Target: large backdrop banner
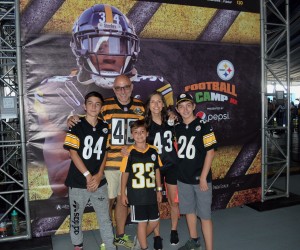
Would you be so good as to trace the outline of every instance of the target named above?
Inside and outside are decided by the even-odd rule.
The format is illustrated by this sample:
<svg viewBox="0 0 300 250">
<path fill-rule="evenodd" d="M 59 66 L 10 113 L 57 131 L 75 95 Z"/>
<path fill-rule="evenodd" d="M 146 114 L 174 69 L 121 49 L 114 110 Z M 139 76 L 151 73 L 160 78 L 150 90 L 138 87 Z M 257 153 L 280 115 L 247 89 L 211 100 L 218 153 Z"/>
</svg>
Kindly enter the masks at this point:
<svg viewBox="0 0 300 250">
<path fill-rule="evenodd" d="M 92 67 L 91 58 L 83 62 L 74 51 L 74 39 L 73 33 L 78 31 L 73 25 L 82 12 L 96 4 L 106 4 L 115 7 L 125 14 L 134 27 L 138 38 L 134 53 L 136 61 L 132 79 L 134 83 L 133 95 L 145 101 L 149 93 L 158 88 L 163 91 L 170 105 L 179 93 L 186 91 L 193 95 L 196 103 L 196 113 L 210 122 L 214 128 L 219 145 L 212 168 L 213 178 L 213 210 L 237 206 L 260 200 L 261 156 L 260 130 L 261 118 L 260 79 L 260 19 L 258 1 L 213 1 L 209 0 L 197 1 L 190 0 L 181 5 L 179 1 L 144 1 L 122 0 L 98 1 L 86 0 L 82 1 L 74 0 L 33 1 L 21 0 L 21 22 L 23 73 L 27 147 L 27 159 L 31 216 L 33 235 L 37 237 L 51 234 L 68 232 L 69 222 L 69 207 L 66 187 L 63 185 L 70 162 L 69 154 L 63 147 L 67 117 L 71 114 L 81 114 L 84 95 L 93 90 L 99 91 L 105 98 L 113 95 L 111 84 L 83 71 L 84 66 Z M 97 225 L 94 212 L 88 204 L 84 218 L 84 229 L 95 229 Z M 112 27 L 122 21 L 113 16 L 99 16 L 97 27 L 109 29 L 107 24 L 103 25 L 104 18 L 111 19 Z M 98 48 L 101 41 L 96 40 L 94 46 Z M 127 58 L 125 62 L 129 66 L 132 62 Z M 85 49 L 79 52 L 84 55 Z M 107 64 L 112 63 L 109 58 Z"/>
</svg>

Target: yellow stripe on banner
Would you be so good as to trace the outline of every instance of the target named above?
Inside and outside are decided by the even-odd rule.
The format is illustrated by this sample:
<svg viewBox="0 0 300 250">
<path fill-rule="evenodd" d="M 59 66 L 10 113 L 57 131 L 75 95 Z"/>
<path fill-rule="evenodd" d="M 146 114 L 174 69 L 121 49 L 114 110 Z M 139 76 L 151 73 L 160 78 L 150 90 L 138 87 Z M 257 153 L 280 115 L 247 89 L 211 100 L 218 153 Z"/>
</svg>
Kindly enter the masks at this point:
<svg viewBox="0 0 300 250">
<path fill-rule="evenodd" d="M 213 8 L 202 8 L 193 6 L 170 4 L 162 4 L 155 14 L 154 14 L 141 33 L 139 37 L 146 38 L 168 39 L 183 40 L 196 40 L 199 35 L 211 20 L 217 10 Z"/>
<path fill-rule="evenodd" d="M 112 10 L 111 6 L 107 5 L 105 5 L 105 12 L 106 18 L 106 22 L 111 23 L 113 23 L 113 19 Z"/>
<path fill-rule="evenodd" d="M 204 147 L 208 147 L 216 143 L 216 139 L 214 133 L 211 133 L 203 137 L 203 139 Z"/>
<path fill-rule="evenodd" d="M 260 14 L 256 13 L 253 13 L 241 12 L 236 19 L 224 36 L 222 40 L 222 42 L 231 43 L 252 44 L 259 44 L 260 42 L 260 26 L 259 24 Z"/>
<path fill-rule="evenodd" d="M 184 40 L 196 40 L 214 16 L 218 9 L 174 4 L 163 3 L 152 17 L 139 35 L 140 38 L 148 38 Z M 260 14 L 256 13 L 240 12 L 240 13 L 223 38 L 222 42 L 245 44 L 260 44 L 260 22 L 259 20 Z M 72 0 L 65 1 L 60 8 L 52 17 L 43 29 L 43 33 L 71 33 L 74 22 L 84 10 L 100 2 L 95 0 L 82 1 Z M 105 0 L 100 3 L 109 4 L 116 7 L 126 15 L 132 8 L 137 1 L 131 0 Z M 20 7 L 23 12 L 29 6 L 29 0 L 20 0 Z M 111 16 L 111 22 L 113 22 L 113 16 Z M 107 22 L 109 21 L 107 17 Z"/>
</svg>

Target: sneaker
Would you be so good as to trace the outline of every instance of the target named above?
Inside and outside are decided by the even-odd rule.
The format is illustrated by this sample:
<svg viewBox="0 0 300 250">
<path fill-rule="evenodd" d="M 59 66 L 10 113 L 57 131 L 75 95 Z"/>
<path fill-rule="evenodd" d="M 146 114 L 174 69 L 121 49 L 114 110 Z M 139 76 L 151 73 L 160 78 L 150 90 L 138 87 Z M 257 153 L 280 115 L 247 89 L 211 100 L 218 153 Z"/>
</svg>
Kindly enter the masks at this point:
<svg viewBox="0 0 300 250">
<path fill-rule="evenodd" d="M 74 250 L 83 250 L 83 247 L 81 246 L 74 246 Z"/>
<path fill-rule="evenodd" d="M 126 248 L 132 248 L 133 246 L 133 242 L 129 239 L 129 235 L 124 234 L 123 237 L 117 238 L 115 236 L 114 241 L 114 245 L 117 246 L 122 246 Z"/>
<path fill-rule="evenodd" d="M 100 250 L 106 250 L 105 244 L 103 242 L 100 246 Z"/>
<path fill-rule="evenodd" d="M 137 236 L 134 237 L 133 248 L 132 246 L 131 250 L 141 250 L 142 249 L 139 242 L 137 238 Z"/>
<path fill-rule="evenodd" d="M 201 250 L 201 247 L 199 242 L 196 243 L 194 240 L 190 239 L 189 239 L 184 246 L 181 247 L 177 250 Z"/>
<path fill-rule="evenodd" d="M 154 250 L 162 250 L 163 248 L 162 240 L 164 240 L 159 236 L 155 236 L 154 239 Z"/>
<path fill-rule="evenodd" d="M 170 239 L 171 246 L 172 245 L 177 245 L 179 241 L 178 233 L 177 230 L 171 230 Z"/>
</svg>

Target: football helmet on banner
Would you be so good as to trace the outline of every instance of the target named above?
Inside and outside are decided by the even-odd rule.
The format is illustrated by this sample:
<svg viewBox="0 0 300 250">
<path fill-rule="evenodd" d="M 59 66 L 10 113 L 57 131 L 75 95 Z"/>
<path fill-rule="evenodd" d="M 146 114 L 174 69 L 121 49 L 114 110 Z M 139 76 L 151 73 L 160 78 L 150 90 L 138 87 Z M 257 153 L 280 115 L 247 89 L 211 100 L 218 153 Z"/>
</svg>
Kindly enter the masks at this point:
<svg viewBox="0 0 300 250">
<path fill-rule="evenodd" d="M 98 4 L 84 11 L 75 23 L 72 32 L 72 39 L 70 45 L 75 56 L 79 67 L 78 81 L 84 84 L 96 83 L 98 85 L 105 88 L 112 88 L 112 84 L 116 76 L 123 74 L 130 76 L 134 74 L 134 66 L 140 49 L 139 44 L 139 39 L 135 32 L 134 27 L 123 13 L 113 6 L 102 4 Z"/>
</svg>

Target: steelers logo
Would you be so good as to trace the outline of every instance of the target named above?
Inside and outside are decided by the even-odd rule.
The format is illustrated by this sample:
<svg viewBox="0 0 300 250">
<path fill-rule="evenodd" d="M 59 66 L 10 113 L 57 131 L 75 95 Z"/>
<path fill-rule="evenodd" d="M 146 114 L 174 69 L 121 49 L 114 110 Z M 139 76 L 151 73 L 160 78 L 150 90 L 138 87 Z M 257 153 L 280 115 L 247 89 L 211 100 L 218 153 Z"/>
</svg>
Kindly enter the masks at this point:
<svg viewBox="0 0 300 250">
<path fill-rule="evenodd" d="M 223 60 L 218 64 L 217 69 L 217 73 L 220 78 L 225 81 L 229 81 L 234 75 L 234 67 L 232 63 L 230 61 L 226 60 Z"/>
<path fill-rule="evenodd" d="M 153 154 L 151 156 L 152 161 L 155 161 L 156 160 L 156 156 L 157 155 Z"/>
<path fill-rule="evenodd" d="M 143 113 L 141 109 L 140 108 L 136 108 L 134 111 L 134 113 L 138 115 L 142 115 Z"/>
</svg>

